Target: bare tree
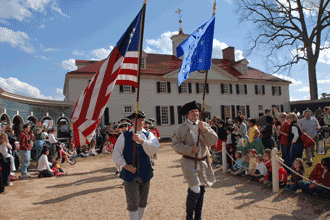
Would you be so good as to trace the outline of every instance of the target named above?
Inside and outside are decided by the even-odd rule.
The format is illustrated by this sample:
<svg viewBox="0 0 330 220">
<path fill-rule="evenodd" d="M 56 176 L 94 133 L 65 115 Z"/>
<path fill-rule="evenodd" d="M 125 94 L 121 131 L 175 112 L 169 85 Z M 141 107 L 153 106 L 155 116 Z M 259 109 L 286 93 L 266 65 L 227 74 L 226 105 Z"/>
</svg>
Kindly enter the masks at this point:
<svg viewBox="0 0 330 220">
<path fill-rule="evenodd" d="M 253 23 L 256 28 L 250 35 L 250 47 L 247 51 L 247 55 L 251 54 L 255 49 L 267 51 L 266 62 L 272 68 L 272 73 L 290 71 L 293 65 L 302 60 L 307 62 L 308 68 L 310 92 L 310 96 L 312 100 L 318 99 L 318 95 L 316 75 L 316 65 L 319 57 L 320 51 L 329 48 L 329 44 L 327 40 L 329 32 L 330 21 L 329 0 L 236 0 L 237 6 L 237 11 L 240 15 L 241 22 Z"/>
</svg>

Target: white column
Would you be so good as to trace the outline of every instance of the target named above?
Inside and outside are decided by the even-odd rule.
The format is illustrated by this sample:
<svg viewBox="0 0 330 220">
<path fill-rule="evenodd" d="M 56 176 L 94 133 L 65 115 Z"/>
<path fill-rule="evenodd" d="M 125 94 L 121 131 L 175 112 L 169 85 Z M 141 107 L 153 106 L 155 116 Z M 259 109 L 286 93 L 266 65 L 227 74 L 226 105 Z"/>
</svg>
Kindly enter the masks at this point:
<svg viewBox="0 0 330 220">
<path fill-rule="evenodd" d="M 223 168 L 223 172 L 227 172 L 227 160 L 226 149 L 226 145 L 223 141 L 222 146 L 222 158 Z"/>
<path fill-rule="evenodd" d="M 279 192 L 279 178 L 278 169 L 279 171 L 277 157 L 278 150 L 275 148 L 273 148 L 272 153 L 272 178 L 273 192 L 275 193 Z"/>
</svg>

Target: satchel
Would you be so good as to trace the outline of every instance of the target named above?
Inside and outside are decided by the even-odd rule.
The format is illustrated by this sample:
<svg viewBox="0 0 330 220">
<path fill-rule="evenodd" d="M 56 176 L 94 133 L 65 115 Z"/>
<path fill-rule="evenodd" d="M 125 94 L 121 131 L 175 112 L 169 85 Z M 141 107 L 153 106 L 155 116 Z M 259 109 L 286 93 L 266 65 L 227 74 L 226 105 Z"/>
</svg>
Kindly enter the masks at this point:
<svg viewBox="0 0 330 220">
<path fill-rule="evenodd" d="M 309 136 L 305 133 L 302 133 L 300 136 L 303 142 L 303 147 L 306 148 L 307 148 L 315 144 L 315 141 Z"/>
</svg>

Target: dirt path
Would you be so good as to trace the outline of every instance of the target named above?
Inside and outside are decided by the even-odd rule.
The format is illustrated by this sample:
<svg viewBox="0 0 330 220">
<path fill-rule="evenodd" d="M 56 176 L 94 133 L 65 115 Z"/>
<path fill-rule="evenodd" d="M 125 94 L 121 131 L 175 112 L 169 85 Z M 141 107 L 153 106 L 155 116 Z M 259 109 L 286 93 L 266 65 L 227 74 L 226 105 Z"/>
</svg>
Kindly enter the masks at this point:
<svg viewBox="0 0 330 220">
<path fill-rule="evenodd" d="M 102 155 L 96 158 L 79 159 L 76 165 L 71 166 L 66 163 L 63 168 L 71 174 L 69 176 L 38 179 L 35 172 L 32 179 L 15 181 L 13 186 L 7 188 L 8 194 L 0 194 L 0 219 L 85 219 L 102 219 L 119 220 L 128 219 L 124 190 L 121 184 L 123 182 L 114 173 L 114 164 L 110 155 Z M 291 193 L 284 190 L 277 194 L 273 194 L 270 188 L 256 183 L 252 183 L 246 179 L 231 176 L 216 169 L 215 172 L 217 181 L 212 188 L 207 188 L 202 216 L 204 220 L 217 219 L 320 219 L 330 219 L 330 200 L 324 200 L 300 193 Z M 157 219 L 164 220 L 185 219 L 185 203 L 188 185 L 184 181 L 179 161 L 181 156 L 175 153 L 168 144 L 163 144 L 159 151 L 154 173 L 154 177 L 151 182 L 149 201 L 144 219 Z"/>
</svg>

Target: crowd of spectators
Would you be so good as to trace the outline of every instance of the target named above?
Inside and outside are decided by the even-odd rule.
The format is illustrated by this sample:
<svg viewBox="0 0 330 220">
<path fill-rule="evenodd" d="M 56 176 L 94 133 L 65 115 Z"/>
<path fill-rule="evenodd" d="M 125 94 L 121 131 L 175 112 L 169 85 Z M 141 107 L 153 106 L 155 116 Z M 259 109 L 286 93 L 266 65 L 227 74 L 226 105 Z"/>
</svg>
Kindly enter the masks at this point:
<svg viewBox="0 0 330 220">
<path fill-rule="evenodd" d="M 280 151 L 281 155 L 278 164 L 279 182 L 281 187 L 291 191 L 300 189 L 304 192 L 311 193 L 315 192 L 321 195 L 325 195 L 330 196 L 330 157 L 323 158 L 321 162 L 315 163 L 315 154 L 319 149 L 318 143 L 320 139 L 326 139 L 329 137 L 330 115 L 330 107 L 326 107 L 314 113 L 307 108 L 302 114 L 280 112 L 275 108 L 265 110 L 265 115 L 259 118 L 252 118 L 246 119 L 239 111 L 237 117 L 233 120 L 230 119 L 222 120 L 215 116 L 209 123 L 214 130 L 218 133 L 218 143 L 212 147 L 213 157 L 217 167 L 222 167 L 222 146 L 226 146 L 227 156 L 227 166 L 232 174 L 247 177 L 253 181 L 257 181 L 272 185 L 272 178 L 271 151 L 275 146 Z M 310 138 L 314 140 L 315 144 L 306 148 L 303 147 L 303 140 L 301 136 L 303 133 L 307 134 Z M 302 176 L 304 175 L 305 167 L 312 167 L 316 166 L 308 178 L 309 181 L 303 180 Z M 304 163 L 303 156 L 304 149 L 306 157 Z"/>
</svg>

